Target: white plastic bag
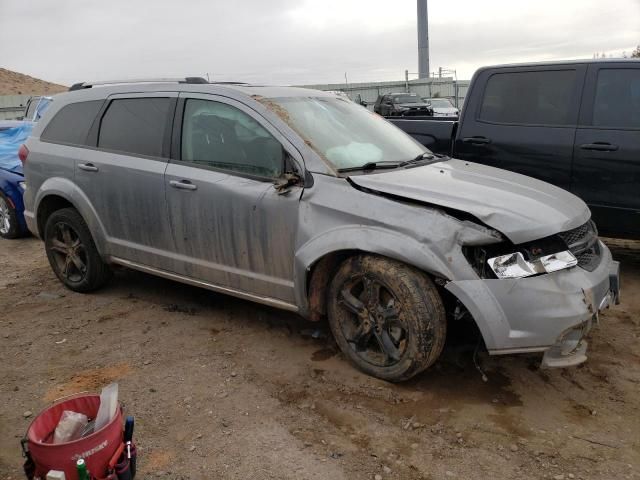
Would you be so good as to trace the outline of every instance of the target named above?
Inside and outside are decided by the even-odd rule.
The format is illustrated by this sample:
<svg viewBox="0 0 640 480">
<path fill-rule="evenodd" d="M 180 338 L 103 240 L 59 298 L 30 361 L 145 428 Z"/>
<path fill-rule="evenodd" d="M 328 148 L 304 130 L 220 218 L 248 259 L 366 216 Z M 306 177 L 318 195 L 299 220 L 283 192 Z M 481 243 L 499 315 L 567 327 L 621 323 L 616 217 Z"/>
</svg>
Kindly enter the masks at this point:
<svg viewBox="0 0 640 480">
<path fill-rule="evenodd" d="M 86 415 L 72 411 L 64 410 L 54 432 L 54 437 L 53 444 L 65 443 L 76 439 L 80 437 L 82 431 L 88 423 L 88 419 Z"/>
<path fill-rule="evenodd" d="M 100 397 L 100 406 L 95 421 L 94 432 L 96 432 L 108 424 L 116 414 L 118 402 L 118 383 L 113 383 L 103 388 Z"/>
</svg>

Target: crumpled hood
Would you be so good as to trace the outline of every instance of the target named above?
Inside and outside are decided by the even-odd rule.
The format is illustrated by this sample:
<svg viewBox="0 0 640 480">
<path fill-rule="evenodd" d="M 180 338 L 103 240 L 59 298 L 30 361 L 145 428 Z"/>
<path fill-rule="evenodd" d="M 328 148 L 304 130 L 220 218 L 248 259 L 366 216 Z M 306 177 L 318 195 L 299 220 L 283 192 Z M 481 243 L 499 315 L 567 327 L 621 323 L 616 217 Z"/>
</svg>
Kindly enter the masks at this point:
<svg viewBox="0 0 640 480">
<path fill-rule="evenodd" d="M 504 170 L 466 161 L 453 159 L 419 167 L 386 171 L 374 174 L 351 176 L 350 180 L 356 185 L 376 191 L 469 213 L 487 225 L 501 232 L 516 244 L 534 240 L 578 227 L 589 220 L 590 212 L 586 204 L 573 194 L 545 182 Z"/>
</svg>

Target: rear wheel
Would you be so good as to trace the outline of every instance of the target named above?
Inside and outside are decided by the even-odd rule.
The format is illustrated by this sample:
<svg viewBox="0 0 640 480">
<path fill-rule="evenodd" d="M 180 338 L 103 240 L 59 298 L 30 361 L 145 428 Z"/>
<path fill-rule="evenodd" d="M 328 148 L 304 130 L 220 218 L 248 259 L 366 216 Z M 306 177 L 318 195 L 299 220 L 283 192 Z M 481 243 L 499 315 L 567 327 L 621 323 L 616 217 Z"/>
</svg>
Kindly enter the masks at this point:
<svg viewBox="0 0 640 480">
<path fill-rule="evenodd" d="M 79 213 L 74 208 L 66 208 L 54 212 L 48 219 L 45 226 L 45 248 L 48 259 L 55 274 L 66 287 L 76 292 L 87 292 L 98 289 L 108 282 L 111 276 L 111 271 L 107 264 L 103 262 L 87 226 Z"/>
<path fill-rule="evenodd" d="M 11 201 L 0 191 L 0 237 L 8 239 L 13 239 L 20 236 L 20 231 L 16 211 Z"/>
<path fill-rule="evenodd" d="M 330 286 L 328 313 L 330 325 L 336 341 L 345 355 L 361 370 L 375 377 L 394 382 L 406 380 L 427 368 L 436 361 L 442 350 L 446 334 L 446 321 L 443 303 L 432 281 L 424 274 L 415 268 L 387 258 L 370 255 L 352 257 L 341 265 Z"/>
</svg>

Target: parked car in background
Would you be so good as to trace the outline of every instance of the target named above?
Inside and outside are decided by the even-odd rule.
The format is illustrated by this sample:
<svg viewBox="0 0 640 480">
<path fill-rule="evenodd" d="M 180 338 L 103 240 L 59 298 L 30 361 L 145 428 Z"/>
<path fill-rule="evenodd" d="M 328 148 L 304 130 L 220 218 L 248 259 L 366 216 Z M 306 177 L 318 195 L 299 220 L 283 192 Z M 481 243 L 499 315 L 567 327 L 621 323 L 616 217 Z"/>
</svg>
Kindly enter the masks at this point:
<svg viewBox="0 0 640 480">
<path fill-rule="evenodd" d="M 581 197 L 588 205 L 601 233 L 608 236 L 640 239 L 640 110 L 640 59 L 604 59 L 508 65 L 480 68 L 473 77 L 459 122 L 443 122 L 391 120 L 398 126 L 435 152 L 524 174 L 556 185 Z"/>
<path fill-rule="evenodd" d="M 300 88 L 210 84 L 196 78 L 172 82 L 100 86 L 80 84 L 58 97 L 28 139 L 23 157 L 27 181 L 25 217 L 31 231 L 42 238 L 53 271 L 67 288 L 81 292 L 93 291 L 108 282 L 112 264 L 123 266 L 295 312 L 314 321 L 327 317 L 337 343 L 347 358 L 366 373 L 394 382 L 410 378 L 433 364 L 444 346 L 448 321 L 474 321 L 490 353 L 543 352 L 545 366 L 570 366 L 586 361 L 586 337 L 602 309 L 618 300 L 618 265 L 598 237 L 586 205 L 576 196 L 546 183 L 492 167 L 437 156 L 379 116 L 338 95 Z"/>
<path fill-rule="evenodd" d="M 10 239 L 20 237 L 28 232 L 23 214 L 24 208 L 23 202 L 24 182 L 24 177 L 21 163 L 18 155 L 21 145 L 25 142 L 32 130 L 33 122 L 19 122 L 20 125 L 0 130 L 0 237 Z"/>
<path fill-rule="evenodd" d="M 433 116 L 433 111 L 429 104 L 425 102 L 415 93 L 390 93 L 392 94 L 379 95 L 374 106 L 374 112 L 386 117 L 430 116 Z"/>
<path fill-rule="evenodd" d="M 25 109 L 24 120 L 0 121 L 0 237 L 11 239 L 26 235 L 28 231 L 23 214 L 24 209 L 23 196 L 25 185 L 22 164 L 20 160 L 20 148 L 31 133 L 34 125 L 40 118 L 52 101 L 51 97 L 36 96 L 30 98 Z"/>
<path fill-rule="evenodd" d="M 28 101 L 25 107 L 25 115 L 19 120 L 24 120 L 33 122 L 37 122 L 41 117 L 44 112 L 52 101 L 52 97 L 48 96 L 32 96 Z"/>
<path fill-rule="evenodd" d="M 459 109 L 453 105 L 449 99 L 445 98 L 423 98 L 423 101 L 429 104 L 432 108 L 434 117 L 458 117 L 459 113 Z"/>
</svg>

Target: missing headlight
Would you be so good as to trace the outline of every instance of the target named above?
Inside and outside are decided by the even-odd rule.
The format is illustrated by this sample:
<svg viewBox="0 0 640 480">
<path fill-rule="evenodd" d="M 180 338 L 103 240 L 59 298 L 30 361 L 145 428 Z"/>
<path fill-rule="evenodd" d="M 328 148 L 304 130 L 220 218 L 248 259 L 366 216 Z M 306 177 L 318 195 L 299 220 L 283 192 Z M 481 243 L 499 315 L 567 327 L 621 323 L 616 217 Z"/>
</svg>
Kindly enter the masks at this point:
<svg viewBox="0 0 640 480">
<path fill-rule="evenodd" d="M 462 248 L 463 253 L 480 278 L 518 278 L 547 273 L 571 267 L 577 264 L 577 258 L 567 249 L 566 245 L 558 236 L 554 235 L 537 240 L 517 245 L 507 241 L 491 245 L 472 247 L 466 246 Z"/>
<path fill-rule="evenodd" d="M 519 278 L 531 276 L 544 273 L 549 273 L 575 266 L 578 262 L 574 255 L 567 251 L 557 252 L 557 253 L 540 257 L 532 261 L 527 261 L 521 252 L 517 252 L 492 258 L 486 261 L 498 278 Z"/>
</svg>

